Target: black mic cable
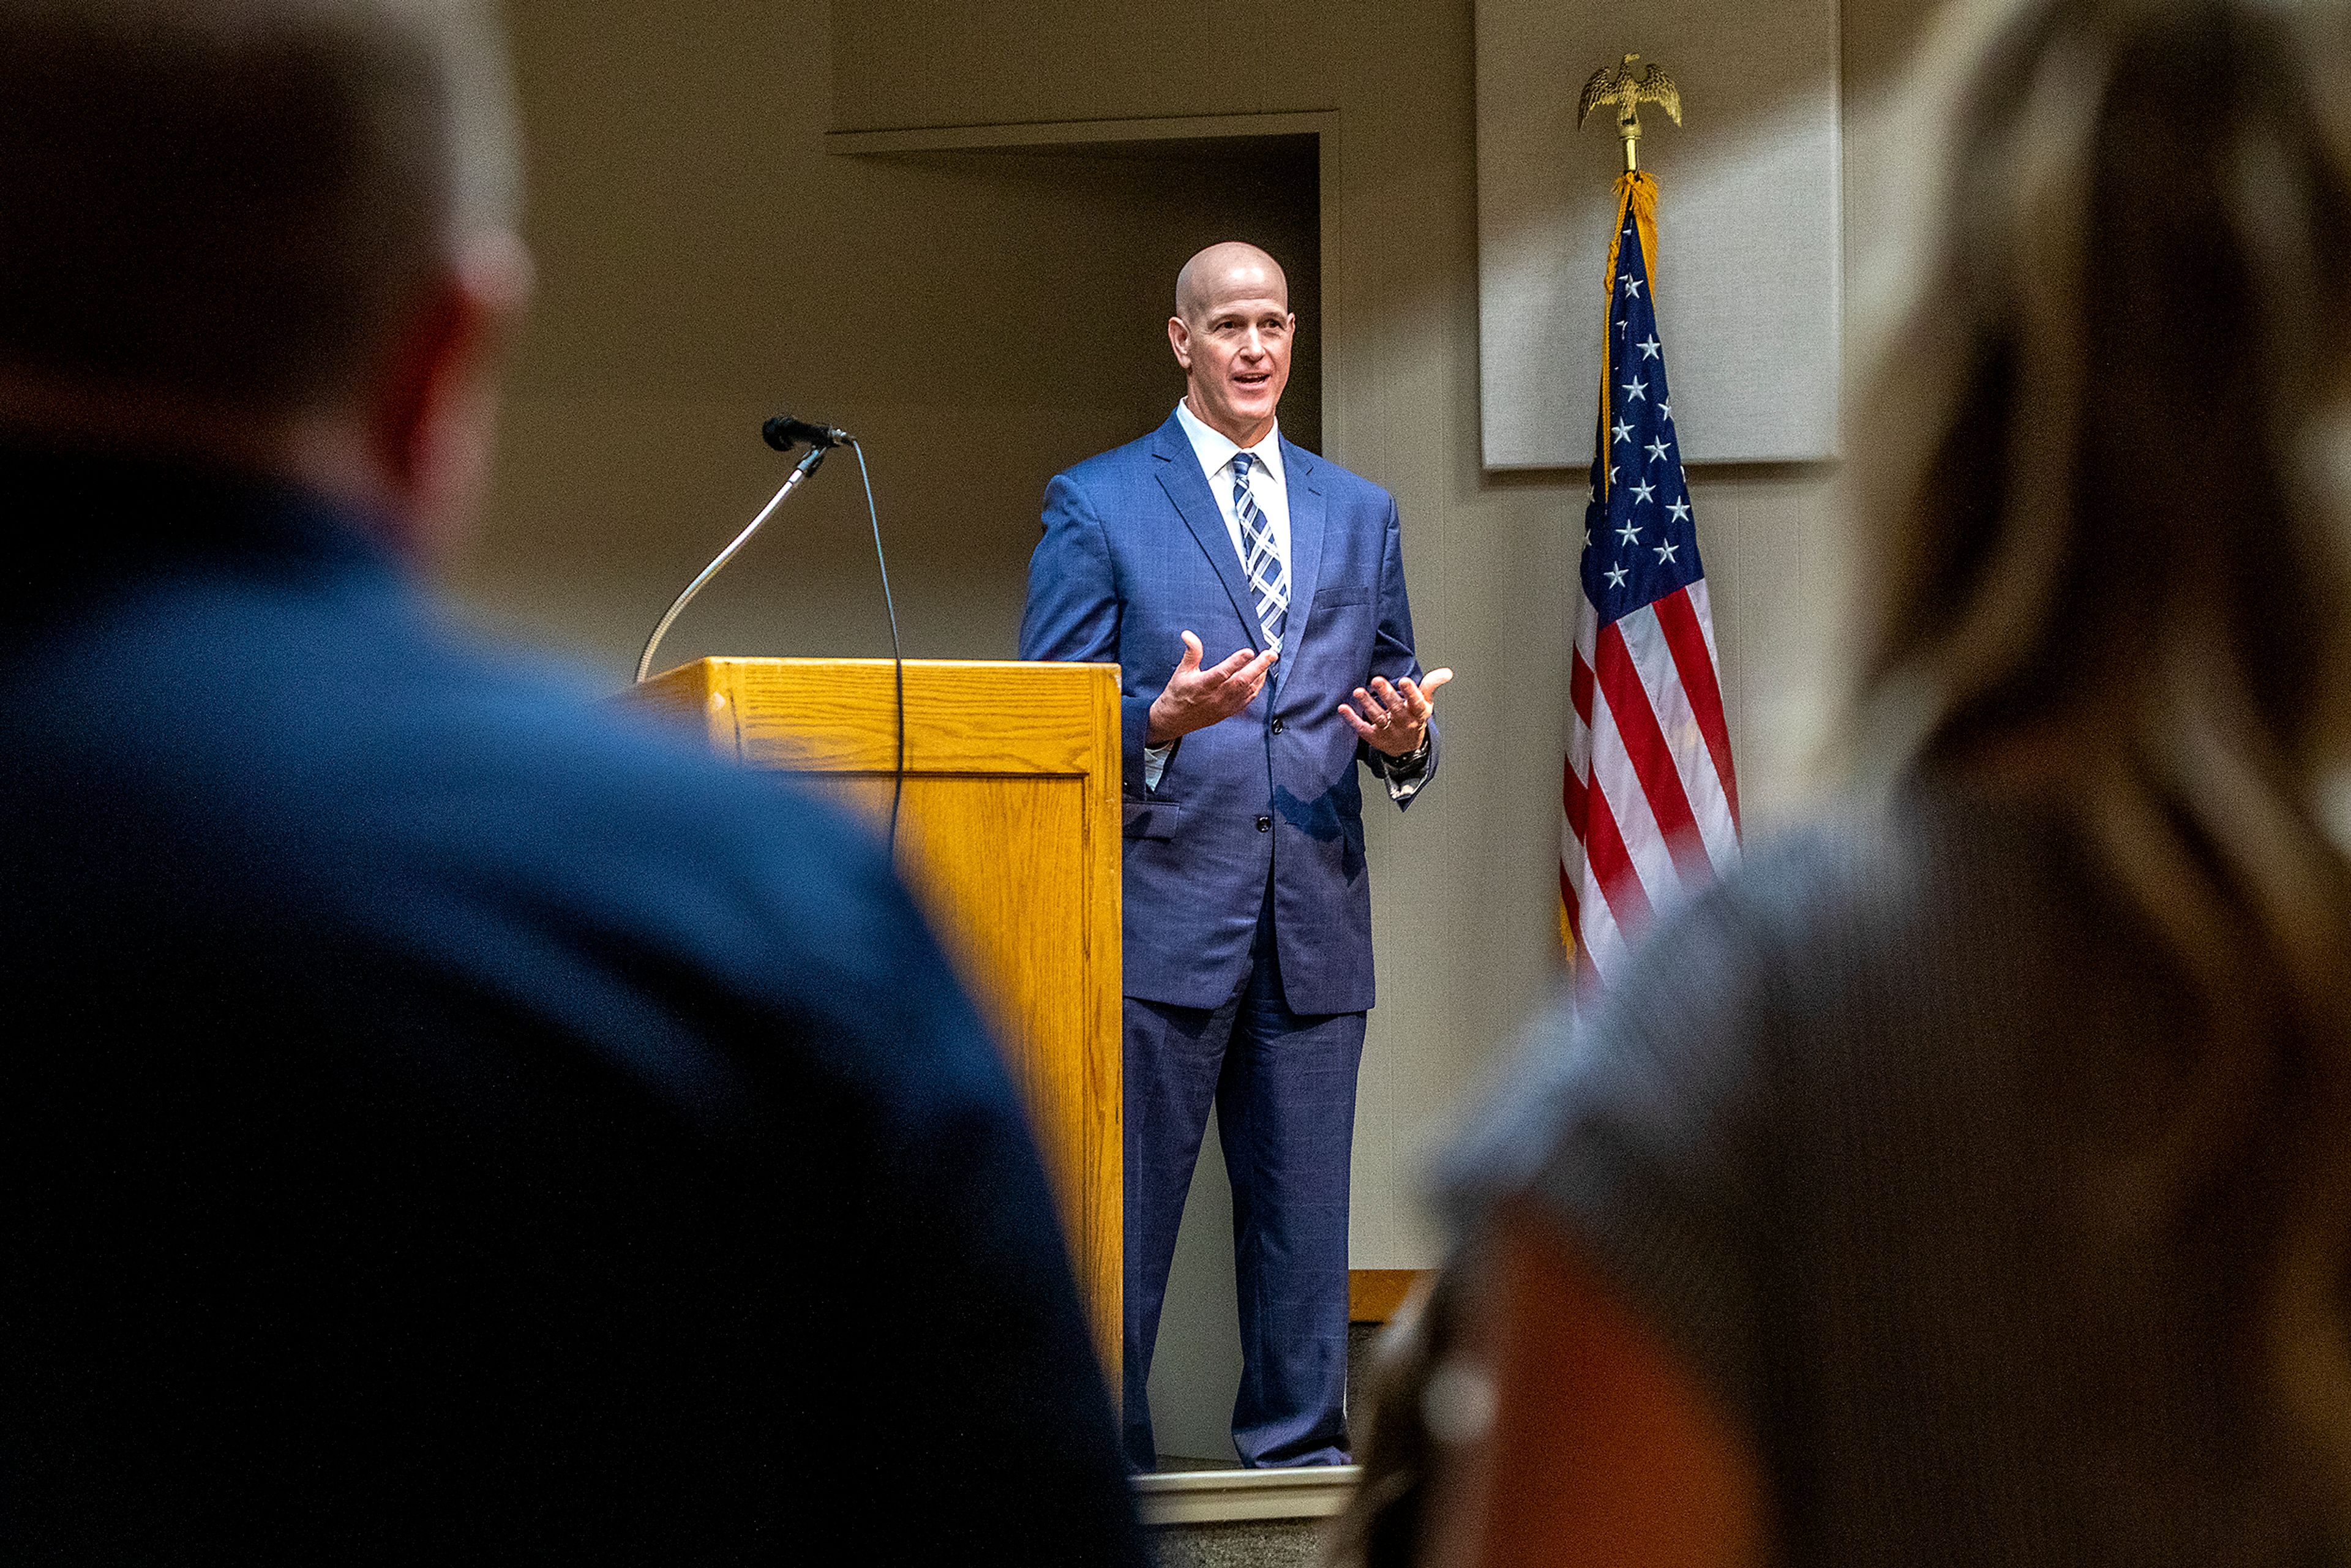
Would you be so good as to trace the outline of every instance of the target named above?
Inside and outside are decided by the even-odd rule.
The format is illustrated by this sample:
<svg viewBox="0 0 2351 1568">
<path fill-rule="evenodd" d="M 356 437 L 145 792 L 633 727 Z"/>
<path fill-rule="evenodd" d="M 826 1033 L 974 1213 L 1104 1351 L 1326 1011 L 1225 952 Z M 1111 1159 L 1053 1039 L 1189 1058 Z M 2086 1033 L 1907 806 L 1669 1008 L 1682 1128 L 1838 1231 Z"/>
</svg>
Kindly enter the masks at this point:
<svg viewBox="0 0 2351 1568">
<path fill-rule="evenodd" d="M 841 432 L 841 439 L 856 453 L 867 503 L 892 642 L 895 694 L 896 754 L 887 842 L 893 860 L 906 765 L 906 716 L 903 654 L 874 499 L 862 444 L 853 436 Z"/>
</svg>

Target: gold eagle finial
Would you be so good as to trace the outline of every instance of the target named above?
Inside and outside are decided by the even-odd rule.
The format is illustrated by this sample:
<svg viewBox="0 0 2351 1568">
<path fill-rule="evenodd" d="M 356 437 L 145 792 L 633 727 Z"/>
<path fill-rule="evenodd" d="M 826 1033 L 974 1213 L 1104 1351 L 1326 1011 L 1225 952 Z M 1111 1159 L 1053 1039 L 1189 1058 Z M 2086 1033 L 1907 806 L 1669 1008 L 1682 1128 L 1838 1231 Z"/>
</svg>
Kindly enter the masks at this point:
<svg viewBox="0 0 2351 1568">
<path fill-rule="evenodd" d="M 1593 110 L 1613 103 L 1616 108 L 1616 131 L 1624 144 L 1627 172 L 1636 169 L 1636 147 L 1642 130 L 1636 109 L 1642 103 L 1656 103 L 1677 127 L 1681 122 L 1680 95 L 1676 82 L 1660 68 L 1653 62 L 1637 79 L 1631 68 L 1642 57 L 1636 53 L 1627 53 L 1620 66 L 1604 66 L 1588 80 L 1581 95 L 1577 123 L 1580 130 Z"/>
</svg>

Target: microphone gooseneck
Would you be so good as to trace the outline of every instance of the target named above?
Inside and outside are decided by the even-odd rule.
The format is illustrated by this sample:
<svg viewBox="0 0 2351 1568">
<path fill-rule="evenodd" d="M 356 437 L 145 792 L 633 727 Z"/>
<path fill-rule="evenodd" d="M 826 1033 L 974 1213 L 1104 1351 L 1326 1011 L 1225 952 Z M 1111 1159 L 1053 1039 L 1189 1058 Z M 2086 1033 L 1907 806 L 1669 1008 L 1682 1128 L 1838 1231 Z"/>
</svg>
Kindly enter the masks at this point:
<svg viewBox="0 0 2351 1568">
<path fill-rule="evenodd" d="M 656 649 L 668 630 L 688 604 L 751 538 L 789 497 L 820 465 L 831 444 L 812 444 L 809 452 L 795 466 L 792 473 L 746 528 L 718 553 L 674 600 L 654 627 L 644 646 L 635 674 L 635 682 L 641 684 L 647 678 Z"/>
</svg>

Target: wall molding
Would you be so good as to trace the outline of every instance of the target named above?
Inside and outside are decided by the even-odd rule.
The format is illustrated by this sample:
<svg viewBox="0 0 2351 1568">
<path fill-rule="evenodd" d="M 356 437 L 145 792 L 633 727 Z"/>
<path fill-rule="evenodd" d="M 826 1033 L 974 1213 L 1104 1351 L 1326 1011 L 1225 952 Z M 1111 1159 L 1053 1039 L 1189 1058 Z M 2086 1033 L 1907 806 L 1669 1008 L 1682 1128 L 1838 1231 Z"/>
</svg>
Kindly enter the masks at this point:
<svg viewBox="0 0 2351 1568">
<path fill-rule="evenodd" d="M 1014 152 L 1083 153 L 1090 150 L 1270 137 L 1311 136 L 1316 140 L 1321 267 L 1322 444 L 1323 455 L 1345 464 L 1349 453 L 1343 357 L 1346 336 L 1342 228 L 1341 112 L 1335 109 L 1311 110 L 987 123 L 825 132 L 821 141 L 829 155 L 862 156 Z"/>
<path fill-rule="evenodd" d="M 1092 145 L 1296 135 L 1333 136 L 1339 125 L 1337 110 L 1241 114 L 975 124 L 829 132 L 823 136 L 824 150 L 831 154 L 850 155 L 967 151 L 995 151 L 1052 147 L 1074 151 Z"/>
<path fill-rule="evenodd" d="M 1394 1269 L 1378 1270 L 1354 1269 L 1349 1270 L 1350 1322 L 1359 1323 L 1384 1323 L 1391 1321 L 1418 1281 L 1437 1272 L 1432 1270 Z"/>
<path fill-rule="evenodd" d="M 1144 1525 L 1155 1527 L 1243 1521 L 1325 1518 L 1341 1512 L 1361 1479 L 1360 1466 L 1347 1465 L 1281 1469 L 1196 1470 L 1138 1475 L 1131 1479 L 1138 1511 Z"/>
</svg>

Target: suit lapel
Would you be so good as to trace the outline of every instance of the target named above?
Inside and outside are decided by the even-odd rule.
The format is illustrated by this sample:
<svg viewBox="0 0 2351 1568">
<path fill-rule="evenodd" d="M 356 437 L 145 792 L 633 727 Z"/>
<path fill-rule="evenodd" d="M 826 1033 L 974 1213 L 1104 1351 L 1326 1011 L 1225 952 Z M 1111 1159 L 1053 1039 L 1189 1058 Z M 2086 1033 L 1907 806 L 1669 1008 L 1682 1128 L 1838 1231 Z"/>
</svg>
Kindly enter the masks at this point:
<svg viewBox="0 0 2351 1568">
<path fill-rule="evenodd" d="M 1281 685 L 1309 632 L 1308 620 L 1316 592 L 1324 539 L 1326 515 L 1325 499 L 1321 490 L 1316 458 L 1284 437 L 1281 445 L 1290 515 L 1290 600 L 1284 632 L 1285 658 L 1276 665 L 1276 685 Z"/>
<path fill-rule="evenodd" d="M 1195 451 L 1176 418 L 1172 416 L 1157 434 L 1153 455 L 1161 461 L 1158 480 L 1178 513 L 1215 568 L 1227 591 L 1251 646 L 1261 651 L 1265 643 L 1240 562 Z M 1211 664 L 1222 656 L 1210 647 L 1203 656 Z"/>
</svg>

